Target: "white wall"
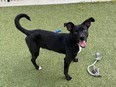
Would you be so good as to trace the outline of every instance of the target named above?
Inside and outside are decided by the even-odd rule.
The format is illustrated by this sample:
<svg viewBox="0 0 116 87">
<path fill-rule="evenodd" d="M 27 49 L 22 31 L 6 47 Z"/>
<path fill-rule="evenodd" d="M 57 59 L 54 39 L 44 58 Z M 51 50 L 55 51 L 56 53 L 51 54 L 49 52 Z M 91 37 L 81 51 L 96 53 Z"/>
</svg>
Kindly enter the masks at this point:
<svg viewBox="0 0 116 87">
<path fill-rule="evenodd" d="M 7 6 L 16 6 L 29 5 L 40 5 L 53 4 L 60 4 L 73 3 L 87 2 L 91 2 L 102 1 L 112 1 L 110 0 L 12 0 L 9 2 L 5 2 L 8 0 L 0 0 L 0 7 Z"/>
</svg>

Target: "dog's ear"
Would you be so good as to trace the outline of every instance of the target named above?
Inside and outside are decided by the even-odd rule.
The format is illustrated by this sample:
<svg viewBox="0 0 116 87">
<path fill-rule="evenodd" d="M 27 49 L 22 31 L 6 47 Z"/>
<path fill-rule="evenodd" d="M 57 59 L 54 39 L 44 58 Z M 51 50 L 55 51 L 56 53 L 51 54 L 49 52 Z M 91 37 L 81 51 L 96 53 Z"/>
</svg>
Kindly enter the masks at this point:
<svg viewBox="0 0 116 87">
<path fill-rule="evenodd" d="M 91 23 L 91 22 L 95 22 L 95 19 L 92 17 L 89 18 L 82 23 L 83 24 L 88 27 L 90 27 Z"/>
<path fill-rule="evenodd" d="M 64 27 L 68 27 L 67 28 L 68 31 L 72 31 L 74 26 L 75 25 L 71 22 L 67 22 L 69 23 L 64 23 Z"/>
</svg>

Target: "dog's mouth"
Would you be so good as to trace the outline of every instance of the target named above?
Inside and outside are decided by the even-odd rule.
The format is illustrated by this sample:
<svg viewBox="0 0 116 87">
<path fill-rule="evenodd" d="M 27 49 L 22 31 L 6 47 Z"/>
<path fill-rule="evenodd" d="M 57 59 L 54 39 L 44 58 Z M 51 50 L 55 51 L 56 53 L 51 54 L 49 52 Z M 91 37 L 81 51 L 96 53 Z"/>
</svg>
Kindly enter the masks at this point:
<svg viewBox="0 0 116 87">
<path fill-rule="evenodd" d="M 83 48 L 85 48 L 87 44 L 87 43 L 84 39 L 83 41 L 79 41 L 79 45 Z"/>
</svg>

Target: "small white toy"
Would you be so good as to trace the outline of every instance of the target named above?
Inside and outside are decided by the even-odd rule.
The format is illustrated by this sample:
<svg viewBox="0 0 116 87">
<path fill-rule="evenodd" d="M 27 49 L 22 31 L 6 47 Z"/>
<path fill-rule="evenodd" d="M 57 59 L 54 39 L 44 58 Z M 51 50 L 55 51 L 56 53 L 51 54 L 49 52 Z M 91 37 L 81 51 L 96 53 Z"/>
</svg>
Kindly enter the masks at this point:
<svg viewBox="0 0 116 87">
<path fill-rule="evenodd" d="M 98 51 L 95 56 L 95 60 L 94 63 L 93 63 L 87 67 L 87 70 L 90 75 L 97 77 L 101 77 L 99 70 L 99 68 L 95 67 L 95 65 L 97 62 L 97 61 L 101 60 L 102 57 L 100 53 Z M 89 69 L 92 67 L 92 70 Z"/>
</svg>

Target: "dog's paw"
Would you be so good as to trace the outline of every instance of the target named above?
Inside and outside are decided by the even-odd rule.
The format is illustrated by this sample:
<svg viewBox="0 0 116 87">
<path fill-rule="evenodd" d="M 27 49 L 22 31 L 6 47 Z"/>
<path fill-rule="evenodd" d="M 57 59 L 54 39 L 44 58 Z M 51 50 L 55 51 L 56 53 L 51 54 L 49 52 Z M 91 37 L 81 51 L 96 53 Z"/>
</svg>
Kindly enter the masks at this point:
<svg viewBox="0 0 116 87">
<path fill-rule="evenodd" d="M 72 79 L 72 77 L 68 74 L 66 75 L 65 76 L 66 80 L 68 81 Z"/>
<path fill-rule="evenodd" d="M 41 70 L 42 68 L 40 65 L 38 69 Z"/>
<path fill-rule="evenodd" d="M 65 80 L 69 81 L 73 78 L 69 76 L 65 78 L 67 79 Z"/>
<path fill-rule="evenodd" d="M 42 68 L 43 67 L 39 66 L 38 70 L 41 70 Z"/>
<path fill-rule="evenodd" d="M 78 62 L 78 58 L 74 58 L 73 60 L 74 62 Z"/>
</svg>

